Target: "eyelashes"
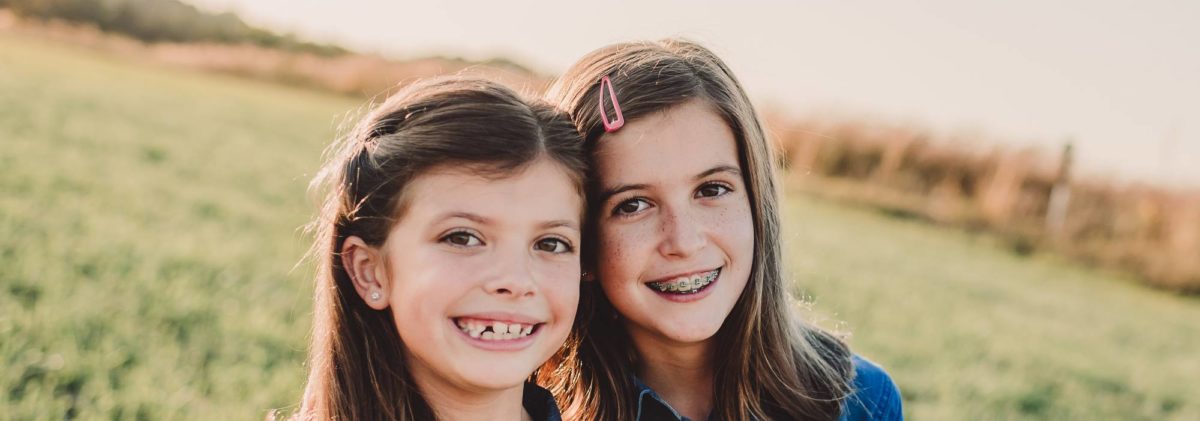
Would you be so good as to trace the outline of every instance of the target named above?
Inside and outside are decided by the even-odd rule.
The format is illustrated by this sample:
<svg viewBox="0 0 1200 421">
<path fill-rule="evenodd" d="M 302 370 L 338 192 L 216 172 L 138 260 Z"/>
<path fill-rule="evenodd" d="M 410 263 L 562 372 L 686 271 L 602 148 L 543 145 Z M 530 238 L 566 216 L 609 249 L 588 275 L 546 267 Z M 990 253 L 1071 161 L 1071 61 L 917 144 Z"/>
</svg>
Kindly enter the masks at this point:
<svg viewBox="0 0 1200 421">
<path fill-rule="evenodd" d="M 554 237 L 547 237 L 536 242 L 534 248 L 537 250 L 557 254 L 570 253 L 574 251 L 574 247 L 565 239 Z"/>
<path fill-rule="evenodd" d="M 718 182 L 711 182 L 704 185 L 697 189 L 695 196 L 708 198 L 720 196 L 724 195 L 732 191 L 732 187 L 727 184 Z"/>
<path fill-rule="evenodd" d="M 464 229 L 458 229 L 450 232 L 439 238 L 439 242 L 444 243 L 457 248 L 473 248 L 487 245 L 481 238 L 479 234 L 473 231 Z M 555 254 L 560 254 L 573 253 L 576 249 L 569 240 L 558 236 L 542 237 L 533 243 L 533 250 Z"/>
<path fill-rule="evenodd" d="M 620 202 L 613 210 L 613 215 L 618 216 L 624 216 L 631 215 L 649 208 L 650 205 L 648 201 L 639 197 Z"/>
<path fill-rule="evenodd" d="M 483 242 L 476 233 L 466 230 L 454 230 L 442 236 L 438 241 L 457 247 L 467 248 L 470 247 L 482 246 Z"/>
<path fill-rule="evenodd" d="M 612 216 L 621 217 L 627 217 L 635 215 L 644 211 L 653 206 L 647 198 L 643 197 L 635 197 L 622 201 L 616 205 L 611 212 Z M 712 181 L 703 184 L 693 192 L 693 198 L 700 199 L 714 199 L 728 194 L 734 191 L 732 185 L 724 182 Z"/>
</svg>

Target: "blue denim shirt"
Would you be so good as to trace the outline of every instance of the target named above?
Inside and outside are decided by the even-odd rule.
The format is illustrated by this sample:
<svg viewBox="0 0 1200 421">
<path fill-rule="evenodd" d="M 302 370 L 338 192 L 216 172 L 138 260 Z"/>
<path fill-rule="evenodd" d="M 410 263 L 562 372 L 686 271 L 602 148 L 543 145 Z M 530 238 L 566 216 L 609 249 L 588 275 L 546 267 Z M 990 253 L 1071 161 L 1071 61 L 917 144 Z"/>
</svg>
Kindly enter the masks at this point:
<svg viewBox="0 0 1200 421">
<path fill-rule="evenodd" d="M 838 421 L 866 421 L 870 420 L 885 421 L 903 420 L 901 395 L 898 388 L 891 378 L 880 366 L 855 354 L 852 359 L 855 368 L 854 391 L 843 404 L 843 411 Z M 635 378 L 638 421 L 691 421 L 687 418 L 681 416 L 651 389 L 638 379 Z"/>
<path fill-rule="evenodd" d="M 523 390 L 523 407 L 533 420 L 552 421 L 562 421 L 560 412 L 556 402 L 549 391 L 532 383 L 526 383 Z"/>
</svg>

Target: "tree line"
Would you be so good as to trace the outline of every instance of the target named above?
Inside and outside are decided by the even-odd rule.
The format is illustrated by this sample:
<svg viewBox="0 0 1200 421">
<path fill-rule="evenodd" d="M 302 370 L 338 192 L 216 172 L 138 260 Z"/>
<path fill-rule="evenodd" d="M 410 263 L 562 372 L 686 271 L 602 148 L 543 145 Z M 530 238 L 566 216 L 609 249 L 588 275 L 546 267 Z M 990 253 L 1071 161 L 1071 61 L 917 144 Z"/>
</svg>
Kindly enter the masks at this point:
<svg viewBox="0 0 1200 421">
<path fill-rule="evenodd" d="M 147 42 L 208 42 L 228 44 L 246 43 L 291 51 L 309 52 L 325 56 L 345 55 L 348 51 L 338 46 L 308 42 L 289 34 L 281 34 L 248 25 L 232 12 L 210 13 L 178 0 L 0 0 L 0 8 L 8 8 L 18 15 L 26 18 L 55 19 L 94 25 L 103 31 L 120 33 Z"/>
</svg>

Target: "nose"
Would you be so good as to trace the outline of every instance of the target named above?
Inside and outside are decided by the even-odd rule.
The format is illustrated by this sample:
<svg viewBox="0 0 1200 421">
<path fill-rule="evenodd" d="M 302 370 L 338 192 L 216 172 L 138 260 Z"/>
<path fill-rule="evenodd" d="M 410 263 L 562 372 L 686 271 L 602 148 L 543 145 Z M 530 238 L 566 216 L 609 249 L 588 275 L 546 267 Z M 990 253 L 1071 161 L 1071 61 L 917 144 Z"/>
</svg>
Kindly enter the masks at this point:
<svg viewBox="0 0 1200 421">
<path fill-rule="evenodd" d="M 660 224 L 661 241 L 659 245 L 659 251 L 664 257 L 683 258 L 690 257 L 701 250 L 707 245 L 707 241 L 702 224 L 687 209 L 681 208 L 667 210 L 663 213 L 664 217 Z"/>
<path fill-rule="evenodd" d="M 534 296 L 537 288 L 528 252 L 518 256 L 514 255 L 503 260 L 498 266 L 499 271 L 483 286 L 489 294 L 516 298 Z"/>
</svg>

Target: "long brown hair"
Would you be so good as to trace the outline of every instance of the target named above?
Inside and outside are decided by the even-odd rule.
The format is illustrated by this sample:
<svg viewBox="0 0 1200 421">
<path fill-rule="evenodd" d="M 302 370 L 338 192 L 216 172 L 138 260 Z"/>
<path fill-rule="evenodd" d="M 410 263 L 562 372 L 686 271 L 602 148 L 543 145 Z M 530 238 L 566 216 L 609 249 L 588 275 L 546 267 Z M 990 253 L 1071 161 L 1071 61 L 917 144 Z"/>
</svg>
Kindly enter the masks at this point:
<svg viewBox="0 0 1200 421">
<path fill-rule="evenodd" d="M 311 256 L 317 260 L 313 329 L 309 360 L 309 372 L 304 401 L 292 418 L 330 420 L 435 420 L 435 414 L 418 389 L 405 362 L 405 347 L 388 310 L 377 311 L 364 304 L 340 260 L 341 246 L 349 236 L 358 236 L 373 247 L 382 245 L 401 210 L 404 187 L 417 176 L 433 168 L 450 165 L 470 169 L 485 177 L 508 176 L 544 157 L 560 165 L 582 194 L 586 165 L 581 138 L 565 114 L 545 104 L 528 102 L 504 86 L 478 79 L 439 78 L 410 85 L 370 111 L 349 134 L 333 144 L 327 152 L 328 160 L 313 182 L 313 188 L 323 193 L 321 210 L 310 226 L 316 234 Z"/>
<path fill-rule="evenodd" d="M 662 41 L 617 44 L 594 51 L 575 64 L 550 88 L 548 98 L 570 113 L 590 152 L 604 132 L 598 107 L 601 77 L 609 75 L 627 122 L 698 98 L 711 104 L 734 132 L 752 210 L 755 241 L 754 259 L 748 284 L 716 335 L 712 416 L 723 420 L 750 419 L 833 420 L 839 416 L 842 402 L 848 394 L 854 370 L 849 349 L 841 339 L 798 318 L 785 286 L 781 259 L 779 203 L 772 153 L 756 113 L 742 87 L 725 64 L 709 50 L 691 41 L 671 39 Z M 596 282 L 585 282 L 575 327 L 564 348 L 539 371 L 538 380 L 555 394 L 567 419 L 606 420 L 630 420 L 635 418 L 633 372 L 639 361 L 625 330 Z M 593 267 L 597 262 L 585 260 L 585 264 Z M 584 241 L 595 241 L 594 233 Z M 597 187 L 589 182 L 590 193 Z M 610 106 L 606 114 L 615 115 Z"/>
</svg>

